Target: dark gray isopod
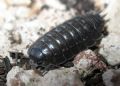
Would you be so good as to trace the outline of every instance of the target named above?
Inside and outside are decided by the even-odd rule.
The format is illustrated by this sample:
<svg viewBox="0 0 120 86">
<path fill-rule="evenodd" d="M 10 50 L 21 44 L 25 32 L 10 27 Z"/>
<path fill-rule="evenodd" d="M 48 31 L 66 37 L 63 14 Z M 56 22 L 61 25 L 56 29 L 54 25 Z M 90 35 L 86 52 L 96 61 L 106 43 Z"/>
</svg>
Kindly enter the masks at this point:
<svg viewBox="0 0 120 86">
<path fill-rule="evenodd" d="M 28 50 L 28 52 L 30 59 L 31 59 L 39 65 L 45 67 L 51 64 L 55 65 L 59 65 L 63 64 L 63 65 L 71 59 L 73 59 L 76 54 L 81 51 L 89 47 L 94 45 L 97 40 L 101 38 L 102 33 L 104 24 L 104 21 L 102 17 L 98 14 L 90 14 L 83 16 L 79 16 L 67 21 L 62 24 L 61 24 L 55 28 L 54 28 L 43 36 L 39 38 L 36 42 L 32 44 Z"/>
</svg>

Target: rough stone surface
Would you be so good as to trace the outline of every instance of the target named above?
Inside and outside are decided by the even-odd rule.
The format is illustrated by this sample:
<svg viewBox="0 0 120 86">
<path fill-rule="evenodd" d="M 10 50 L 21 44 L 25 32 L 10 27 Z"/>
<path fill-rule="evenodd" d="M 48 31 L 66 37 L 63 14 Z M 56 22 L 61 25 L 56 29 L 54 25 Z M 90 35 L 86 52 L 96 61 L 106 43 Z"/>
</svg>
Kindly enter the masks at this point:
<svg viewBox="0 0 120 86">
<path fill-rule="evenodd" d="M 100 51 L 99 51 L 102 56 L 103 54 L 103 56 L 107 61 L 109 64 L 114 66 L 115 65 L 120 64 L 120 42 L 119 38 L 120 40 L 120 35 L 119 34 L 111 33 L 106 37 L 104 38 L 103 39 L 101 43 L 101 46 Z"/>
<path fill-rule="evenodd" d="M 102 15 L 105 14 L 106 16 L 105 15 L 105 20 L 107 20 L 106 24 L 108 35 L 104 38 L 102 39 L 101 44 L 100 51 L 99 51 L 102 56 L 103 54 L 103 58 L 105 58 L 108 63 L 109 64 L 113 66 L 119 64 L 120 62 L 120 56 L 119 58 L 120 54 L 120 39 L 119 41 L 120 35 L 120 26 L 119 21 L 120 23 L 120 16 L 119 18 L 120 12 L 120 5 L 118 4 L 120 1 L 118 0 L 108 0 L 109 3 L 106 9 L 101 13 Z"/>
<path fill-rule="evenodd" d="M 45 75 L 43 77 L 37 74 L 35 71 L 31 70 L 24 70 L 18 67 L 13 67 L 11 71 L 8 73 L 7 78 L 7 86 L 24 86 L 22 85 L 27 86 L 84 86 L 80 79 L 79 75 L 76 69 L 74 68 L 63 68 L 55 70 L 52 70 L 50 71 Z"/>
<path fill-rule="evenodd" d="M 100 57 L 91 50 L 86 50 L 81 52 L 75 57 L 75 58 L 73 62 L 76 68 L 80 69 L 87 70 L 87 71 L 92 68 L 93 70 L 96 69 L 102 69 L 106 68 L 106 64 L 100 59 Z"/>
<path fill-rule="evenodd" d="M 118 0 L 108 0 L 109 2 L 108 6 L 107 7 L 103 12 L 105 15 L 106 13 L 106 15 L 105 19 L 110 21 L 107 22 L 107 27 L 108 29 L 107 28 L 108 32 L 117 33 L 119 33 L 120 35 L 120 24 L 119 26 L 120 19 L 119 14 L 120 16 L 120 4 L 119 6 L 120 1 Z"/>
<path fill-rule="evenodd" d="M 106 86 L 120 86 L 120 69 L 114 70 L 115 69 L 111 69 L 107 70 L 103 75 L 102 74 L 103 80 Z"/>
</svg>

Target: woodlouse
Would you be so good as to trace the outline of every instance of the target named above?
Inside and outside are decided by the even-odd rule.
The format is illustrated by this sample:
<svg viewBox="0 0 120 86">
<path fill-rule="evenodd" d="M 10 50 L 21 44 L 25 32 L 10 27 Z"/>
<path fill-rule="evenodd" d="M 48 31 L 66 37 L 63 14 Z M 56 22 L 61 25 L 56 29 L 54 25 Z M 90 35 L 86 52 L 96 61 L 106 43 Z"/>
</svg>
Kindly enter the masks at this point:
<svg viewBox="0 0 120 86">
<path fill-rule="evenodd" d="M 94 45 L 96 41 L 100 39 L 102 34 L 104 24 L 104 20 L 102 16 L 99 14 L 88 14 L 84 16 L 79 16 L 67 21 L 62 24 L 61 24 L 54 28 L 50 31 L 48 32 L 43 36 L 39 38 L 36 42 L 32 44 L 28 50 L 28 54 L 30 58 L 31 59 L 41 67 L 49 67 L 51 65 L 56 65 L 58 66 L 66 64 L 70 60 L 74 58 L 74 57 L 77 53 Z"/>
</svg>

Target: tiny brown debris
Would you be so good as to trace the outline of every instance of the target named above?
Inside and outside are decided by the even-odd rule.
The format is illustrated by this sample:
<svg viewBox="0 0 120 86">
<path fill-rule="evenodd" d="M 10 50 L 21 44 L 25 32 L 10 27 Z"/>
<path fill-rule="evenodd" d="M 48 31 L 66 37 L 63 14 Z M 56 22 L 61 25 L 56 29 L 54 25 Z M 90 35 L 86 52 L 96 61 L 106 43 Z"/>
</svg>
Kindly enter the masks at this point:
<svg viewBox="0 0 120 86">
<path fill-rule="evenodd" d="M 75 58 L 73 62 L 75 65 L 76 66 L 79 68 L 88 69 L 92 67 L 94 68 L 92 69 L 96 68 L 94 69 L 106 69 L 107 66 L 106 65 L 99 57 L 99 56 L 96 55 L 93 51 L 89 50 L 85 50 L 85 51 L 80 52 Z"/>
</svg>

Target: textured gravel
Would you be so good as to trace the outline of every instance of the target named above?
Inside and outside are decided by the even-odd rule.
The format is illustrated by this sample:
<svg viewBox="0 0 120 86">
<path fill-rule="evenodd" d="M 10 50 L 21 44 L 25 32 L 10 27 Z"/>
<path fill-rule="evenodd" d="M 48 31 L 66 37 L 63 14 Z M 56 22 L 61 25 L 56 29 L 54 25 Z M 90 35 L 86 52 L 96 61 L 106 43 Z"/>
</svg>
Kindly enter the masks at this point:
<svg viewBox="0 0 120 86">
<path fill-rule="evenodd" d="M 120 64 L 120 39 L 119 41 L 120 35 L 120 26 L 119 21 L 120 23 L 120 16 L 119 18 L 120 12 L 120 5 L 117 4 L 120 2 L 119 0 L 110 0 L 109 3 L 108 7 L 103 11 L 103 14 L 107 14 L 105 18 L 107 20 L 108 20 L 106 23 L 108 34 L 101 42 L 100 54 L 104 56 L 103 57 L 107 60 L 108 64 L 112 65 L 113 66 L 118 65 L 116 64 Z"/>
<path fill-rule="evenodd" d="M 120 64 L 120 42 L 119 38 L 120 40 L 120 35 L 119 34 L 111 33 L 106 37 L 104 38 L 103 39 L 101 43 L 102 48 L 100 48 L 100 51 L 99 51 L 102 56 L 103 54 L 103 56 L 107 61 L 109 64 L 113 66 L 116 65 Z"/>
<path fill-rule="evenodd" d="M 100 56 L 99 56 L 91 50 L 86 50 L 81 52 L 75 57 L 75 58 L 73 62 L 75 66 L 78 70 L 80 69 L 88 71 L 93 71 L 94 69 L 98 69 L 102 70 L 106 69 L 107 66 L 106 65 L 100 58 Z"/>
<path fill-rule="evenodd" d="M 7 78 L 7 86 L 24 86 L 22 85 L 27 86 L 84 86 L 80 79 L 79 74 L 75 68 L 63 68 L 55 70 L 49 71 L 45 76 L 41 76 L 36 73 L 36 72 L 32 70 L 28 70 L 26 71 L 16 66 L 17 67 L 13 67 L 11 71 L 8 73 Z"/>
<path fill-rule="evenodd" d="M 106 86 L 119 86 L 120 84 L 120 69 L 114 70 L 116 69 L 111 69 L 107 70 L 103 75 L 102 74 L 103 80 Z"/>
</svg>

